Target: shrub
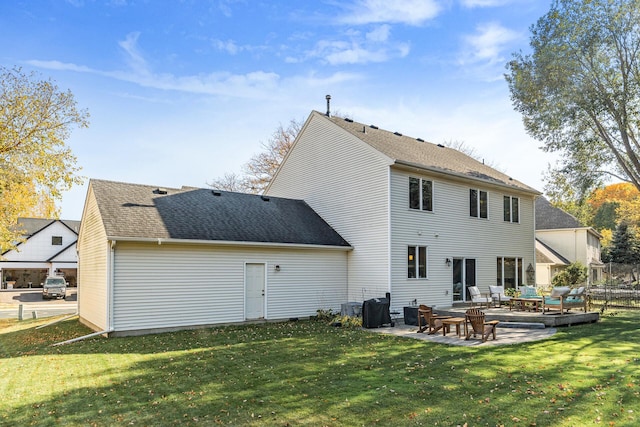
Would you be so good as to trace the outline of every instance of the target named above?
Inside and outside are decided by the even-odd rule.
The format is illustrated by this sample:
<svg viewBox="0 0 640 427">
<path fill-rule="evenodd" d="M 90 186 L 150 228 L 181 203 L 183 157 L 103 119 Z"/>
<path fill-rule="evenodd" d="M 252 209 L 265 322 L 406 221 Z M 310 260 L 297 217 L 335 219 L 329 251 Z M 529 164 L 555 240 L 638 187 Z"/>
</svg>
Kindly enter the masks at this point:
<svg viewBox="0 0 640 427">
<path fill-rule="evenodd" d="M 588 275 L 588 268 L 578 261 L 576 261 L 568 266 L 563 270 L 555 275 L 552 279 L 552 286 L 567 286 L 571 287 L 586 282 Z"/>
</svg>

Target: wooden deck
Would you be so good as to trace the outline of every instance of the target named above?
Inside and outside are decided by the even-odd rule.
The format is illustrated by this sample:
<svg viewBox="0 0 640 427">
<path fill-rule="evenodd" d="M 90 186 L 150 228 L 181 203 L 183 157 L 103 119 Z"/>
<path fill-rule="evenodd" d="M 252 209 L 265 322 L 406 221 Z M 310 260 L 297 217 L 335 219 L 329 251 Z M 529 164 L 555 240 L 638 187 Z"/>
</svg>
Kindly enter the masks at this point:
<svg viewBox="0 0 640 427">
<path fill-rule="evenodd" d="M 487 320 L 498 320 L 501 322 L 508 322 L 524 324 L 543 324 L 547 327 L 569 326 L 573 325 L 598 322 L 601 314 L 597 311 L 584 312 L 580 311 L 572 311 L 567 314 L 561 314 L 557 311 L 548 312 L 544 314 L 540 311 L 536 312 L 532 311 L 510 311 L 508 307 L 504 307 L 497 308 L 483 308 Z M 435 308 L 435 312 L 439 314 L 453 316 L 457 317 L 464 316 L 464 312 L 471 306 L 464 305 L 456 306 L 449 308 Z"/>
</svg>

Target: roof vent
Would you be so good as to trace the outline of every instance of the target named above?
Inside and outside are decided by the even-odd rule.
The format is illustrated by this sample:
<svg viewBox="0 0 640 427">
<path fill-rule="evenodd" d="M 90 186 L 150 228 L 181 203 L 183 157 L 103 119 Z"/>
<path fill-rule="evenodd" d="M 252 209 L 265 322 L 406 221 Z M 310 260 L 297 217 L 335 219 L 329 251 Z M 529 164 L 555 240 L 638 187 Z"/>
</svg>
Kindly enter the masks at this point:
<svg viewBox="0 0 640 427">
<path fill-rule="evenodd" d="M 437 144 L 438 147 L 442 148 L 446 147 L 442 144 Z"/>
<path fill-rule="evenodd" d="M 156 194 L 164 195 L 167 194 L 167 190 L 163 188 L 157 188 L 153 190 L 153 193 Z"/>
<path fill-rule="evenodd" d="M 416 138 L 417 141 L 422 142 L 426 142 L 421 138 Z"/>
<path fill-rule="evenodd" d="M 353 123 L 353 119 L 347 118 L 344 119 L 346 122 Z"/>
<path fill-rule="evenodd" d="M 215 196 L 221 196 L 221 191 L 214 189 L 213 191 L 212 189 L 212 194 Z"/>
<path fill-rule="evenodd" d="M 402 136 L 402 133 L 396 132 L 394 132 L 394 135 L 401 136 Z"/>
<path fill-rule="evenodd" d="M 261 199 L 264 201 L 269 201 L 270 199 L 269 197 L 265 195 L 261 195 Z"/>
<path fill-rule="evenodd" d="M 327 117 L 331 117 L 330 106 L 331 95 L 327 94 L 325 98 L 326 98 L 327 109 L 326 114 Z"/>
<path fill-rule="evenodd" d="M 378 127 L 372 124 L 372 125 L 369 126 L 373 129 L 378 129 Z"/>
</svg>

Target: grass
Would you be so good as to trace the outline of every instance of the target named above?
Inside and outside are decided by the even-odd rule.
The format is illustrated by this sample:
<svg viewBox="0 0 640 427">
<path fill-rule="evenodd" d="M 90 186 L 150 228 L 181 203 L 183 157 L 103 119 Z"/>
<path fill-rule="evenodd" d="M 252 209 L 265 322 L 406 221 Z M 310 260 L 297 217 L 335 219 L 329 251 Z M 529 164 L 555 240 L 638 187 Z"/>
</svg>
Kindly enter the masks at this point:
<svg viewBox="0 0 640 427">
<path fill-rule="evenodd" d="M 336 328 L 314 321 L 225 327 L 125 338 L 96 338 L 53 348 L 49 344 L 90 333 L 73 318 L 37 331 L 33 328 L 46 320 L 0 320 L 0 425 L 15 426 L 81 425 L 86 426 L 130 425 L 341 426 L 375 425 L 390 426 L 432 425 L 445 426 L 640 426 L 640 312 L 628 311 L 604 317 L 600 323 L 564 328 L 548 340 L 514 345 L 465 348 L 372 333 L 359 329 Z"/>
</svg>

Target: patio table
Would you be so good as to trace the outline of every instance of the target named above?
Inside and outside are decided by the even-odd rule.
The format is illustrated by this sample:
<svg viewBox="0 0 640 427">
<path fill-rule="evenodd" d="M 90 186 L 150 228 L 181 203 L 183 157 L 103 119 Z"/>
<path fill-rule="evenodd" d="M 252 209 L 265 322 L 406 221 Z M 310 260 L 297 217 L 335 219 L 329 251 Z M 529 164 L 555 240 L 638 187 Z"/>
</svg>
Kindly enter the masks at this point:
<svg viewBox="0 0 640 427">
<path fill-rule="evenodd" d="M 533 311 L 537 312 L 541 303 L 542 303 L 542 298 L 511 298 L 509 302 L 510 306 L 509 307 L 510 311 L 515 307 L 514 309 L 524 311 L 524 310 L 531 311 L 533 308 Z"/>
<path fill-rule="evenodd" d="M 465 328 L 465 335 L 466 333 L 466 319 L 461 317 L 454 317 L 450 318 L 442 319 L 441 321 L 443 325 L 443 336 L 446 336 L 447 331 L 451 332 L 450 331 L 450 326 L 455 324 L 456 329 L 456 333 L 459 338 L 461 334 L 461 330 L 460 326 L 464 324 Z"/>
</svg>

